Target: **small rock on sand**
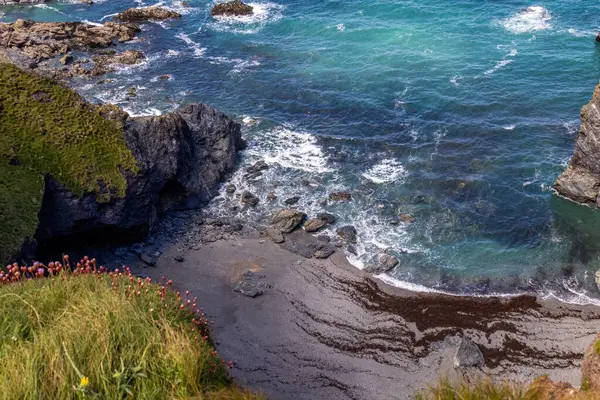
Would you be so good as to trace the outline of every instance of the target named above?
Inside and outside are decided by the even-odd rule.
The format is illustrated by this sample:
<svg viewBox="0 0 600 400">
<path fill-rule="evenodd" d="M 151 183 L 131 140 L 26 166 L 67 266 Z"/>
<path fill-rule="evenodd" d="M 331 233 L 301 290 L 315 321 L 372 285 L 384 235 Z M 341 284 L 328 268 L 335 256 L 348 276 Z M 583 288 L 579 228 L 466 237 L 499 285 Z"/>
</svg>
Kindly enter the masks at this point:
<svg viewBox="0 0 600 400">
<path fill-rule="evenodd" d="M 467 338 L 462 338 L 460 342 L 454 357 L 454 368 L 475 367 L 479 367 L 483 366 L 485 362 L 484 357 L 480 349 L 474 342 Z"/>
</svg>

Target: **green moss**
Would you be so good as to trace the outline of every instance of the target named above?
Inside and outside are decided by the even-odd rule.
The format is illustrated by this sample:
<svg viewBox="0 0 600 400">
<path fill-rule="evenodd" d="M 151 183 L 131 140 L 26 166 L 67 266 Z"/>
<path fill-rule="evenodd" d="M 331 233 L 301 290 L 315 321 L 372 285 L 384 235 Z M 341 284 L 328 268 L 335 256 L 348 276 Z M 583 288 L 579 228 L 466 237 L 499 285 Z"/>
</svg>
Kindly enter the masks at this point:
<svg viewBox="0 0 600 400">
<path fill-rule="evenodd" d="M 594 349 L 596 354 L 599 355 L 600 355 L 600 340 L 598 340 L 594 342 Z"/>
<path fill-rule="evenodd" d="M 0 209 L 0 263 L 4 261 L 17 250 L 24 237 L 32 235 L 37 224 L 37 212 L 40 208 L 43 176 L 49 174 L 76 194 L 97 193 L 98 201 L 105 202 L 125 194 L 127 185 L 123 172 L 128 171 L 134 173 L 138 171 L 137 161 L 126 145 L 122 128 L 115 122 L 104 118 L 99 107 L 87 103 L 75 92 L 53 81 L 25 72 L 10 64 L 0 64 L 0 199 L 3 203 Z M 18 165 L 9 165 L 10 160 Z"/>
<path fill-rule="evenodd" d="M 582 381 L 581 386 L 581 391 L 588 391 L 590 387 L 590 385 L 589 380 L 584 378 Z"/>
</svg>

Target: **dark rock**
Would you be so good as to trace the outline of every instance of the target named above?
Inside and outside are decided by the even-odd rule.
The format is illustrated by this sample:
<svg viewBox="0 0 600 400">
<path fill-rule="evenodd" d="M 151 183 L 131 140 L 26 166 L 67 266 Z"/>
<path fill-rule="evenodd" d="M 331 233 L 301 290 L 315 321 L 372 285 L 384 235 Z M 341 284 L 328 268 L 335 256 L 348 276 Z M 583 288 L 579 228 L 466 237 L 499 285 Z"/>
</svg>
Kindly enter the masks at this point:
<svg viewBox="0 0 600 400">
<path fill-rule="evenodd" d="M 314 253 L 320 249 L 317 245 L 310 243 L 305 243 L 294 240 L 290 240 L 289 238 L 285 242 L 281 244 L 282 248 L 290 252 L 301 256 L 309 259 L 312 258 Z"/>
<path fill-rule="evenodd" d="M 144 252 L 139 256 L 141 261 L 142 261 L 146 264 L 153 267 L 156 266 L 156 258 L 149 254 Z"/>
<path fill-rule="evenodd" d="M 320 235 L 316 237 L 319 242 L 326 243 L 330 243 L 331 239 L 328 235 Z"/>
<path fill-rule="evenodd" d="M 595 40 L 597 41 L 595 42 L 600 42 L 600 33 L 597 34 L 599 35 L 597 35 Z"/>
<path fill-rule="evenodd" d="M 255 195 L 250 192 L 247 191 L 242 194 L 241 202 L 252 207 L 256 206 L 259 202 L 259 198 Z"/>
<path fill-rule="evenodd" d="M 278 229 L 270 227 L 266 228 L 265 233 L 270 237 L 273 242 L 278 243 L 282 243 L 286 240 L 285 239 L 283 235 L 279 229 Z"/>
<path fill-rule="evenodd" d="M 160 75 L 159 78 L 161 80 L 169 80 L 170 78 L 170 76 L 168 75 Z"/>
<path fill-rule="evenodd" d="M 242 145 L 240 126 L 213 107 L 201 104 L 189 104 L 176 111 L 162 116 L 131 118 L 125 113 L 115 111 L 113 117 L 125 126 L 125 141 L 138 161 L 139 173 L 126 177 L 128 186 L 124 198 L 113 198 L 108 202 L 99 202 L 96 194 L 86 194 L 80 198 L 51 177 L 47 178 L 36 238 L 38 243 L 60 238 L 84 239 L 86 234 L 93 234 L 97 241 L 101 231 L 103 240 L 110 240 L 116 237 L 123 240 L 134 240 L 145 236 L 160 213 L 167 210 L 199 208 L 218 193 L 219 182 L 233 169 L 236 159 L 236 152 Z"/>
<path fill-rule="evenodd" d="M 317 216 L 317 218 L 324 221 L 328 224 L 330 224 L 330 225 L 335 223 L 337 219 L 334 215 L 327 213 L 318 213 Z"/>
<path fill-rule="evenodd" d="M 178 262 L 182 262 L 184 261 L 184 257 L 181 255 L 176 255 L 175 257 L 174 255 L 174 260 Z"/>
<path fill-rule="evenodd" d="M 314 257 L 318 259 L 325 259 L 332 255 L 335 251 L 335 247 L 330 245 L 325 245 L 320 249 L 314 252 Z"/>
<path fill-rule="evenodd" d="M 246 173 L 249 174 L 255 174 L 263 171 L 269 169 L 269 167 L 267 163 L 261 160 L 257 162 L 251 166 L 247 168 L 246 169 Z"/>
<path fill-rule="evenodd" d="M 176 19 L 181 18 L 180 14 L 165 8 L 154 6 L 150 6 L 152 7 L 131 8 L 121 13 L 117 14 L 113 19 L 124 22 L 139 22 L 151 20 L 159 20 Z"/>
<path fill-rule="evenodd" d="M 379 264 L 375 265 L 368 265 L 365 269 L 365 271 L 370 273 L 377 274 L 388 272 L 397 266 L 400 263 L 396 257 L 386 254 L 382 254 L 379 259 Z"/>
<path fill-rule="evenodd" d="M 359 255 L 358 254 L 356 247 L 352 245 L 349 245 L 346 250 L 351 254 L 353 254 L 355 256 Z"/>
<path fill-rule="evenodd" d="M 328 200 L 327 198 L 323 198 L 318 201 L 318 204 L 322 206 L 326 206 L 328 204 Z"/>
<path fill-rule="evenodd" d="M 336 230 L 336 232 L 339 237 L 348 242 L 353 243 L 357 243 L 357 232 L 354 226 L 344 226 Z"/>
<path fill-rule="evenodd" d="M 323 228 L 323 227 L 327 225 L 328 224 L 324 221 L 318 218 L 314 218 L 306 221 L 304 225 L 304 230 L 309 233 L 316 232 Z"/>
<path fill-rule="evenodd" d="M 348 201 L 352 200 L 352 196 L 350 192 L 339 191 L 341 192 L 336 192 L 330 193 L 329 198 L 330 200 L 337 201 Z"/>
<path fill-rule="evenodd" d="M 302 212 L 296 210 L 290 209 L 282 209 L 274 218 L 272 222 L 275 228 L 279 229 L 282 233 L 289 233 L 296 229 L 304 220 L 306 218 L 306 214 Z"/>
<path fill-rule="evenodd" d="M 326 258 L 335 252 L 335 248 L 329 244 L 318 240 L 313 236 L 308 234 L 301 230 L 292 233 L 286 236 L 286 241 L 280 246 L 284 249 L 293 253 L 309 259 L 313 257 L 318 258 Z"/>
<path fill-rule="evenodd" d="M 257 273 L 251 271 L 247 271 L 243 276 L 243 280 L 241 281 L 235 286 L 234 291 L 239 293 L 245 296 L 253 298 L 260 296 L 267 290 L 272 286 L 265 282 L 265 275 Z"/>
<path fill-rule="evenodd" d="M 236 189 L 236 186 L 232 184 L 230 184 L 226 186 L 225 190 L 227 194 L 231 194 L 235 193 Z"/>
<path fill-rule="evenodd" d="M 581 125 L 575 146 L 575 150 L 567 170 L 560 175 L 554 184 L 554 188 L 562 195 L 576 202 L 600 206 L 599 190 L 600 184 L 600 84 L 595 89 L 592 99 L 589 104 L 585 105 L 581 111 Z"/>
<path fill-rule="evenodd" d="M 311 182 L 308 178 L 304 177 L 303 176 L 300 180 L 301 185 L 306 186 L 310 186 Z"/>
<path fill-rule="evenodd" d="M 284 201 L 285 204 L 288 205 L 293 205 L 297 203 L 300 199 L 300 197 L 299 196 L 296 196 L 289 198 Z"/>
<path fill-rule="evenodd" d="M 212 10 L 212 16 L 232 16 L 249 15 L 253 14 L 253 7 L 245 4 L 238 0 L 234 0 L 232 1 L 215 5 Z"/>
<path fill-rule="evenodd" d="M 455 354 L 454 359 L 454 368 L 475 367 L 479 367 L 483 366 L 485 362 L 484 357 L 480 349 L 474 342 L 467 338 L 462 338 Z"/>
</svg>

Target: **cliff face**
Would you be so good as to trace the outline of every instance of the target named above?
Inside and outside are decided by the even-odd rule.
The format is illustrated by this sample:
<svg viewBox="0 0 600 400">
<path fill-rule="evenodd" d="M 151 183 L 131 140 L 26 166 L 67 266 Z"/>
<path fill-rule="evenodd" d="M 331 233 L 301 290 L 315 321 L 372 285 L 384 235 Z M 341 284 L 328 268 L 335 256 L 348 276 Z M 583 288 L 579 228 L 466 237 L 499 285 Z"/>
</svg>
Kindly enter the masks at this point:
<svg viewBox="0 0 600 400">
<path fill-rule="evenodd" d="M 576 202 L 587 204 L 592 204 L 600 208 L 600 199 L 599 195 L 600 189 L 600 84 L 595 89 L 592 99 L 589 104 L 585 105 L 581 111 L 581 127 L 576 142 L 574 154 L 566 171 L 561 174 L 556 181 L 554 187 L 558 193 Z"/>
<path fill-rule="evenodd" d="M 126 173 L 127 187 L 125 196 L 106 202 L 99 202 L 96 194 L 90 193 L 80 197 L 73 193 L 52 177 L 47 177 L 36 239 L 40 243 L 63 238 L 81 238 L 87 235 L 101 235 L 99 241 L 124 239 L 128 237 L 141 237 L 147 233 L 160 212 L 176 208 L 196 208 L 210 200 L 216 193 L 218 183 L 235 165 L 236 151 L 244 147 L 239 125 L 213 107 L 201 104 L 189 104 L 172 113 L 155 117 L 130 118 L 124 113 L 116 112 L 124 126 L 126 144 L 138 161 L 140 169 L 138 174 Z"/>
</svg>

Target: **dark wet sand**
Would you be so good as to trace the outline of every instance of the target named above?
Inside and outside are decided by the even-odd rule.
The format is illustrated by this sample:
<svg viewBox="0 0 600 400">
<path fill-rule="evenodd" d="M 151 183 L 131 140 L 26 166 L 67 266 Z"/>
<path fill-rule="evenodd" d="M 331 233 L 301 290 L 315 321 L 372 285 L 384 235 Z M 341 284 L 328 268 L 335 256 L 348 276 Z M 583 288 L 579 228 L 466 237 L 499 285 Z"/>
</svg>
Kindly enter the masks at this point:
<svg viewBox="0 0 600 400">
<path fill-rule="evenodd" d="M 237 364 L 232 374 L 239 382 L 264 391 L 272 399 L 407 399 L 442 375 L 456 376 L 459 372 L 453 369 L 453 357 L 460 336 L 466 335 L 479 345 L 486 359 L 482 373 L 501 379 L 507 378 L 527 381 L 546 373 L 552 379 L 580 386 L 579 364 L 584 351 L 600 328 L 600 309 L 592 306 L 573 306 L 555 301 L 538 300 L 533 297 L 501 298 L 477 298 L 415 293 L 395 288 L 376 280 L 349 264 L 339 251 L 327 260 L 306 259 L 282 249 L 266 238 L 248 237 L 231 240 L 223 240 L 180 254 L 174 246 L 162 255 L 156 267 L 143 270 L 153 278 L 167 277 L 174 280 L 176 290 L 189 290 L 215 322 L 214 336 L 220 356 Z M 248 298 L 232 290 L 248 269 L 264 276 L 264 281 L 273 286 L 258 298 Z M 185 262 L 175 262 L 173 256 L 184 254 Z M 462 371 L 472 376 L 478 371 Z"/>
</svg>

